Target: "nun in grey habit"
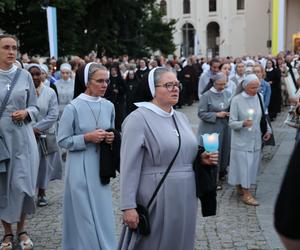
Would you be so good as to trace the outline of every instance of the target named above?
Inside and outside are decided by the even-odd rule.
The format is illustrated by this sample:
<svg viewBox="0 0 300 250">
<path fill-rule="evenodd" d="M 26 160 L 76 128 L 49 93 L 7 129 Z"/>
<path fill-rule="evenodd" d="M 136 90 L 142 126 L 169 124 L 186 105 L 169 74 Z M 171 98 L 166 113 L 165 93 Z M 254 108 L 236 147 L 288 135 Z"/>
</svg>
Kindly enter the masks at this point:
<svg viewBox="0 0 300 250">
<path fill-rule="evenodd" d="M 172 106 L 177 104 L 180 86 L 175 74 L 164 68 L 159 67 L 151 70 L 148 76 L 141 85 L 147 93 L 143 101 L 135 104 L 139 107 L 129 115 L 122 124 L 121 162 L 120 171 L 121 210 L 123 211 L 124 226 L 120 238 L 118 249 L 161 250 L 171 249 L 176 250 L 194 250 L 194 242 L 196 225 L 197 203 L 194 171 L 192 165 L 197 153 L 197 140 L 184 114 L 173 110 Z M 149 236 L 142 236 L 134 230 L 138 225 L 138 215 L 135 209 L 138 203 L 146 207 L 156 187 L 174 156 L 179 144 L 178 136 L 172 116 L 176 119 L 181 137 L 181 145 L 180 150 L 170 171 L 154 201 L 149 209 L 151 232 Z"/>
<path fill-rule="evenodd" d="M 225 88 L 227 79 L 224 73 L 220 72 L 213 76 L 212 80 L 213 86 L 207 89 L 202 96 L 199 103 L 198 116 L 200 120 L 198 132 L 198 136 L 199 144 L 203 147 L 203 140 L 201 135 L 208 133 L 218 133 L 219 135 L 219 177 L 224 176 L 227 172 L 227 168 L 229 164 L 230 146 L 230 129 L 228 123 L 229 111 L 231 95 Z"/>
<path fill-rule="evenodd" d="M 59 149 L 56 140 L 56 128 L 59 112 L 56 93 L 55 95 L 54 90 L 42 83 L 41 75 L 42 69 L 40 65 L 36 64 L 30 64 L 27 69 L 31 73 L 37 93 L 37 105 L 39 109 L 39 113 L 32 123 L 33 129 L 36 135 L 39 147 L 40 161 L 37 183 L 38 193 L 38 206 L 45 206 L 48 204 L 45 191 L 47 188 L 50 180 L 61 179 L 62 173 L 62 163 L 60 158 Z M 49 137 L 44 139 L 42 136 Z M 48 146 L 45 140 L 48 140 Z M 51 145 L 49 145 L 52 140 Z"/>
<path fill-rule="evenodd" d="M 66 164 L 65 183 L 63 205 L 63 215 L 62 250 L 84 249 L 111 250 L 116 249 L 115 229 L 115 225 L 112 202 L 111 184 L 104 185 L 101 183 L 99 175 L 100 162 L 99 153 L 100 148 L 99 143 L 104 140 L 110 144 L 114 141 L 113 132 L 107 132 L 104 130 L 114 127 L 114 123 L 115 113 L 113 104 L 100 96 L 104 96 L 109 78 L 107 69 L 99 64 L 93 63 L 88 63 L 84 69 L 84 83 L 87 87 L 85 93 L 81 94 L 70 103 L 65 108 L 60 121 L 58 132 L 58 142 L 60 146 L 68 150 Z"/>
<path fill-rule="evenodd" d="M 242 195 L 242 201 L 246 204 L 255 206 L 260 205 L 252 195 L 249 190 L 252 184 L 255 184 L 261 161 L 261 148 L 262 142 L 261 135 L 260 122 L 262 115 L 262 111 L 257 93 L 260 88 L 260 82 L 255 74 L 248 74 L 245 78 L 241 85 L 241 89 L 237 93 L 237 94 L 232 100 L 230 111 L 229 125 L 232 129 L 231 138 L 231 146 L 230 163 L 228 180 L 229 184 L 237 186 L 237 190 L 240 195 Z M 270 137 L 271 129 L 268 125 L 268 131 L 262 138 L 267 141 Z"/>
<path fill-rule="evenodd" d="M 6 169 L 0 171 L 0 218 L 4 226 L 5 236 L 3 237 L 4 243 L 0 244 L 1 247 L 11 247 L 13 239 L 12 223 L 18 223 L 18 227 L 17 232 L 21 247 L 25 247 L 32 249 L 33 244 L 28 235 L 24 231 L 26 215 L 35 212 L 35 205 L 34 200 L 39 160 L 37 144 L 35 138 L 30 122 L 38 112 L 36 101 L 37 101 L 34 84 L 30 75 L 26 70 L 20 69 L 20 74 L 13 90 L 11 90 L 12 81 L 17 71 L 17 67 L 13 63 L 15 59 L 17 51 L 17 41 L 13 36 L 7 35 L 1 35 L 0 40 L 1 46 L 10 48 L 4 51 L 9 51 L 10 56 L 9 61 L 3 50 L 0 54 L 0 103 L 2 104 L 7 92 L 12 91 L 9 99 L 0 119 L 0 134 L 4 139 L 10 158 L 9 162 L 6 165 Z"/>
</svg>

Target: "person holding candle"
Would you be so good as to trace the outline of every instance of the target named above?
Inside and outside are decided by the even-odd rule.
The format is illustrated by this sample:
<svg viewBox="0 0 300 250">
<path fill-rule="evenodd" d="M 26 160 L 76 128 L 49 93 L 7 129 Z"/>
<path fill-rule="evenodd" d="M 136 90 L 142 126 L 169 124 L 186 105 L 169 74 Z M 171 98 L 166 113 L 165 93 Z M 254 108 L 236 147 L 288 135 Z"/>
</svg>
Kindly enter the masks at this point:
<svg viewBox="0 0 300 250">
<path fill-rule="evenodd" d="M 208 133 L 219 133 L 219 160 L 218 167 L 219 179 L 222 179 L 224 178 L 227 173 L 227 168 L 229 163 L 230 147 L 230 130 L 228 125 L 229 109 L 230 105 L 231 93 L 225 90 L 227 81 L 227 76 L 223 73 L 219 71 L 212 79 L 212 87 L 208 90 L 204 92 L 199 102 L 198 115 L 200 121 L 198 131 L 198 138 L 200 145 L 203 145 L 203 141 L 201 135 Z M 222 188 L 221 184 L 219 180 L 218 189 Z"/>
<path fill-rule="evenodd" d="M 194 242 L 196 225 L 197 205 L 195 178 L 193 163 L 197 154 L 198 143 L 185 115 L 173 109 L 179 98 L 180 86 L 175 74 L 164 67 L 158 67 L 153 69 L 144 77 L 137 90 L 138 108 L 127 116 L 122 125 L 121 163 L 120 168 L 120 190 L 121 206 L 125 226 L 122 231 L 118 249 L 130 249 L 149 250 L 156 249 L 195 250 Z M 139 223 L 139 216 L 136 209 L 138 203 L 146 207 L 153 193 L 173 158 L 175 160 L 152 205 L 149 209 L 149 218 L 151 233 L 146 237 L 140 235 L 136 230 Z M 203 152 L 202 157 L 202 163 L 211 165 L 217 163 L 218 154 Z M 174 157 L 179 147 L 178 155 Z"/>
<path fill-rule="evenodd" d="M 230 111 L 229 125 L 232 129 L 231 136 L 231 145 L 230 162 L 228 183 L 232 185 L 236 185 L 237 191 L 241 196 L 244 203 L 248 205 L 258 206 L 259 204 L 250 191 L 251 184 L 255 184 L 258 171 L 261 159 L 261 145 L 262 147 L 260 123 L 262 115 L 258 94 L 257 94 L 260 88 L 259 80 L 255 74 L 248 74 L 242 84 L 241 92 L 236 95 L 232 100 Z M 268 131 L 263 136 L 263 140 L 268 141 L 271 136 L 271 129 L 268 125 Z"/>
</svg>

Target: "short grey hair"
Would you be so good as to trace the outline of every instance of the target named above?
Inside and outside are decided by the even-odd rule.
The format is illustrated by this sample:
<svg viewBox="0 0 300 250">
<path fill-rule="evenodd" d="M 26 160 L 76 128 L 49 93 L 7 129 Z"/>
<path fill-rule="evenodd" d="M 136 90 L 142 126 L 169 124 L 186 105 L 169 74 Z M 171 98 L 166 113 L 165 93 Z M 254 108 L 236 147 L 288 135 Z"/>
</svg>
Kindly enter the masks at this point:
<svg viewBox="0 0 300 250">
<path fill-rule="evenodd" d="M 160 80 L 162 75 L 168 72 L 172 72 L 172 71 L 165 67 L 159 67 L 161 68 L 157 68 L 154 73 L 154 81 L 155 87 L 159 81 Z"/>
<path fill-rule="evenodd" d="M 107 71 L 108 73 L 108 69 L 104 66 L 100 64 L 96 63 L 94 63 L 89 67 L 88 76 L 88 83 L 92 77 L 93 79 L 93 75 L 99 70 Z"/>
</svg>

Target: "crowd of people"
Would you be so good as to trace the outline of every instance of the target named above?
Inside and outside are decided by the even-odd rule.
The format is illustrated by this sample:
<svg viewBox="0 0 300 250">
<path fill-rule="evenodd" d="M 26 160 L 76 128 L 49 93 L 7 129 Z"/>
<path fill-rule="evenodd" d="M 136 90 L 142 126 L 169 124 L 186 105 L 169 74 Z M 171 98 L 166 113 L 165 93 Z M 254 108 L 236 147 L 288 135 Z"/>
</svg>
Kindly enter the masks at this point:
<svg viewBox="0 0 300 250">
<path fill-rule="evenodd" d="M 261 150 L 264 145 L 273 145 L 272 124 L 283 105 L 294 105 L 299 108 L 300 86 L 300 57 L 289 53 L 280 53 L 276 56 L 254 56 L 215 58 L 208 60 L 195 56 L 167 59 L 162 56 L 149 58 L 131 59 L 126 55 L 117 58 L 97 57 L 94 52 L 84 58 L 76 57 L 53 59 L 29 58 L 26 54 L 17 60 L 17 39 L 10 35 L 0 35 L 0 151 L 0 216 L 5 234 L 0 246 L 1 250 L 13 249 L 14 239 L 12 224 L 17 223 L 17 238 L 21 249 L 33 250 L 33 243 L 25 229 L 26 216 L 35 212 L 35 205 L 42 207 L 48 205 L 46 190 L 50 181 L 62 178 L 62 162 L 66 160 L 63 208 L 63 234 L 62 249 L 194 249 L 197 207 L 194 161 L 199 153 L 201 167 L 216 167 L 214 182 L 216 190 L 222 189 L 222 183 L 227 180 L 229 184 L 236 186 L 237 194 L 246 205 L 258 206 L 259 202 L 250 191 L 251 185 L 255 184 L 260 165 Z M 120 171 L 120 208 L 123 212 L 124 227 L 118 245 L 115 235 L 112 195 L 108 179 L 116 176 L 116 171 Z M 195 135 L 186 117 L 178 110 L 184 105 L 198 104 L 199 130 Z M 148 208 L 150 228 L 156 233 L 144 236 L 139 233 L 140 215 L 136 208 L 140 205 Z M 219 133 L 219 144 L 217 152 L 207 152 L 201 134 Z M 161 179 L 163 183 L 151 206 L 147 206 Z M 296 141 L 300 138 L 299 128 Z"/>
</svg>

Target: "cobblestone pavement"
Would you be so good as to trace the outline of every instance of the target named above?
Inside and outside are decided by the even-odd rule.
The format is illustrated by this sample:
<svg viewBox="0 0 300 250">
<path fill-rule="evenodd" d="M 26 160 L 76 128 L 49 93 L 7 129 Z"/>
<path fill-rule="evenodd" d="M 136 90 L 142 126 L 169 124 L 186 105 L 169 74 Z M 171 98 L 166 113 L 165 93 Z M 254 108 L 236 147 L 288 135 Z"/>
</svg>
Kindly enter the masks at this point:
<svg viewBox="0 0 300 250">
<path fill-rule="evenodd" d="M 281 113 L 273 125 L 276 135 L 277 146 L 273 147 L 268 147 L 264 149 L 261 172 L 257 186 L 253 191 L 257 193 L 259 201 L 264 204 L 257 208 L 245 205 L 241 202 L 234 189 L 234 188 L 224 183 L 222 190 L 218 192 L 218 207 L 217 216 L 205 218 L 201 217 L 200 202 L 199 207 L 197 223 L 196 250 L 236 249 L 240 250 L 257 249 L 263 250 L 272 249 L 283 249 L 272 227 L 272 217 L 274 200 L 268 201 L 269 193 L 265 193 L 262 188 L 262 195 L 258 195 L 260 186 L 268 188 L 269 182 L 267 181 L 260 182 L 260 177 L 264 175 L 273 159 L 281 144 L 288 137 L 291 144 L 293 132 L 282 124 L 286 113 Z M 51 250 L 60 249 L 61 241 L 62 203 L 63 181 L 52 181 L 47 192 L 49 202 L 49 206 L 42 208 L 37 208 L 36 212 L 33 216 L 29 216 L 28 225 L 28 230 L 35 245 L 35 250 Z M 113 196 L 116 218 L 117 236 L 119 235 L 121 226 L 121 214 L 118 208 L 119 196 L 118 178 L 112 181 Z M 187 115 L 191 122 L 192 128 L 196 131 L 198 126 L 197 109 L 197 102 L 191 106 L 185 106 L 181 111 Z M 276 197 L 278 187 L 279 188 L 281 179 L 278 179 L 275 185 L 275 190 L 271 196 Z M 278 170 L 280 176 L 282 176 L 284 166 Z M 0 236 L 4 233 L 0 228 Z M 258 213 L 261 206 L 262 212 Z M 277 161 L 280 161 L 280 157 Z"/>
</svg>

